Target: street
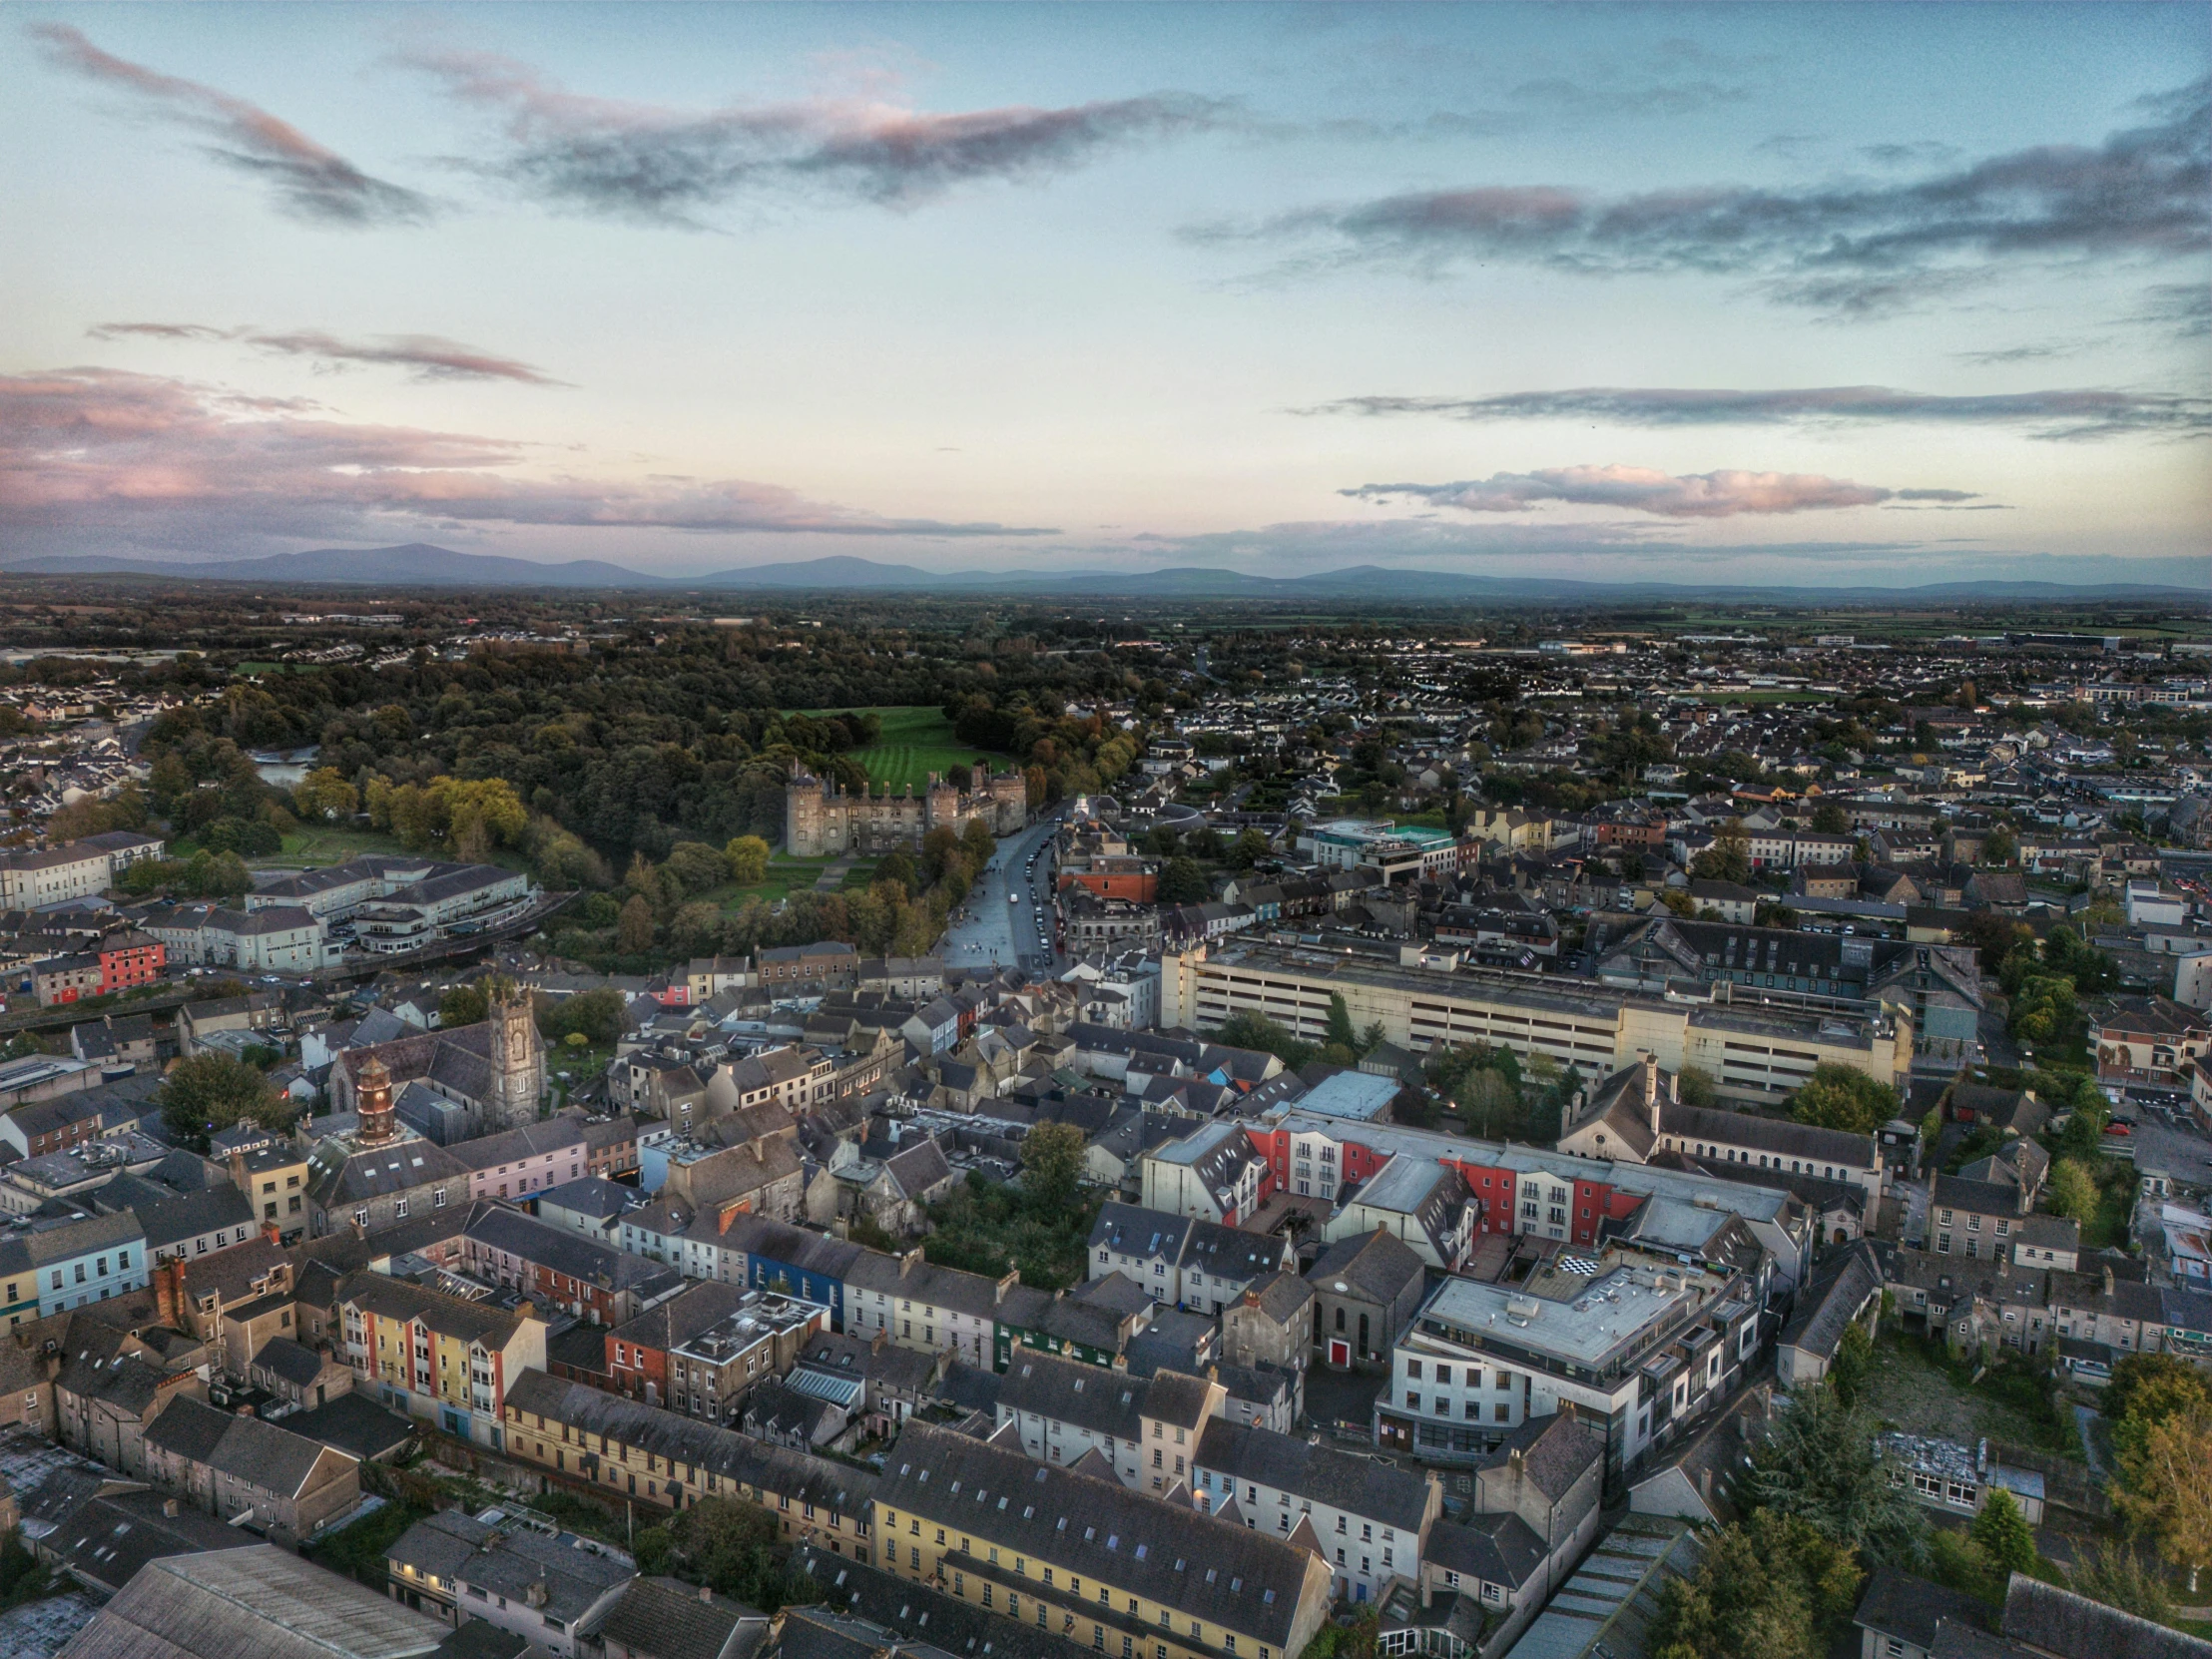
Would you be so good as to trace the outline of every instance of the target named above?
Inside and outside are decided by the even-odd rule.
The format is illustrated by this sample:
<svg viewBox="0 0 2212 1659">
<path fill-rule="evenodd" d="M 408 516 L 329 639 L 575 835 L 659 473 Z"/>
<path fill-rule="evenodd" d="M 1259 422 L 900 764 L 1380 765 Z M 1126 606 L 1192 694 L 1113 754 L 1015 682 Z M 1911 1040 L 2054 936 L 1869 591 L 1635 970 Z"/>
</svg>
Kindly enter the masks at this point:
<svg viewBox="0 0 2212 1659">
<path fill-rule="evenodd" d="M 1058 820 L 1057 812 L 1041 818 L 1018 835 L 1005 837 L 948 926 L 940 949 L 947 967 L 1016 966 L 1031 973 L 1048 974 L 1057 962 L 1050 935 L 1054 923 L 1050 847 Z M 1017 894 L 1017 902 L 1008 903 L 1009 890 Z M 1033 855 L 1036 861 L 1033 870 L 1026 867 Z"/>
</svg>

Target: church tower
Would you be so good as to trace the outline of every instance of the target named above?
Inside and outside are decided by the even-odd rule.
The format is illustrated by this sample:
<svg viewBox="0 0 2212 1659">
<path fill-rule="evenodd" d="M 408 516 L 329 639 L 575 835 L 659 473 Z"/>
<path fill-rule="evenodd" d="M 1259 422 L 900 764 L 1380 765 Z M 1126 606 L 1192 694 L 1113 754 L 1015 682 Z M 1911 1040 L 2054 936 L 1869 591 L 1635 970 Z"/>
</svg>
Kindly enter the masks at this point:
<svg viewBox="0 0 2212 1659">
<path fill-rule="evenodd" d="M 489 1006 L 491 1085 L 483 1107 L 486 1129 L 508 1128 L 536 1121 L 545 1084 L 544 1052 L 528 994 L 519 989 L 496 993 Z"/>
</svg>

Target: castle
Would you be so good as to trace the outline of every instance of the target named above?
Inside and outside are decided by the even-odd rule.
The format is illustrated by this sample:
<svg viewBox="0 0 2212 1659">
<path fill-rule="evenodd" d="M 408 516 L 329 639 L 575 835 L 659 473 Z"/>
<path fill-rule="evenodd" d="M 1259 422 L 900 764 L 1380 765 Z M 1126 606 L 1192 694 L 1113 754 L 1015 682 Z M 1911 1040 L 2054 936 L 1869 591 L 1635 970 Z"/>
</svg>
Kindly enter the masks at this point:
<svg viewBox="0 0 2212 1659">
<path fill-rule="evenodd" d="M 960 832 L 971 820 L 980 820 L 996 835 L 1018 832 L 1027 824 L 1026 784 L 1018 770 L 991 776 L 982 791 L 962 792 L 936 774 L 930 774 L 925 790 L 917 796 L 910 785 L 898 795 L 848 795 L 795 765 L 786 793 L 786 850 L 794 856 L 824 856 L 849 852 L 882 853 L 898 848 L 916 848 L 926 831 L 941 827 Z"/>
</svg>

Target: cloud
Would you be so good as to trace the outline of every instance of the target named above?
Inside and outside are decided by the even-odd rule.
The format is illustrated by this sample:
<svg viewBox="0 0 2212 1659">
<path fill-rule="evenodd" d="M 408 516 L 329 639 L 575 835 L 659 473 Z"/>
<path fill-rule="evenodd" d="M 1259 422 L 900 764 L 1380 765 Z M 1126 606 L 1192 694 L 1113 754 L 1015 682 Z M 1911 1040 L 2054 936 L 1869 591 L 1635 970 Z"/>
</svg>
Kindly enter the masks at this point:
<svg viewBox="0 0 2212 1659">
<path fill-rule="evenodd" d="M 1603 560 L 1608 576 L 1674 571 L 1686 564 L 1742 564 L 1764 558 L 1829 562 L 1918 553 L 1929 545 L 1923 541 L 1877 540 L 1728 543 L 1703 546 L 1680 539 L 1682 527 L 1674 523 L 1626 521 L 1585 523 L 1462 522 L 1430 517 L 1291 521 L 1235 530 L 1173 534 L 1146 532 L 1122 542 L 1068 548 L 1072 556 L 1119 551 L 1168 565 L 1242 563 L 1272 575 L 1288 569 L 1333 568 L 1384 560 L 1438 566 L 1512 560 L 1520 570 L 1542 570 L 1549 561 Z"/>
<path fill-rule="evenodd" d="M 368 175 L 283 121 L 253 104 L 197 82 L 169 76 L 101 51 L 81 31 L 64 24 L 32 24 L 28 32 L 43 42 L 56 62 L 90 79 L 135 95 L 157 114 L 215 140 L 206 152 L 226 165 L 261 180 L 273 191 L 277 208 L 292 217 L 325 225 L 355 228 L 420 222 L 430 216 L 430 202 L 416 193 Z"/>
<path fill-rule="evenodd" d="M 1960 152 L 1955 146 L 1935 141 L 1921 141 L 1905 143 L 1885 143 L 1862 147 L 1858 153 L 1878 165 L 1900 167 L 1919 165 L 1936 166 L 1955 160 Z"/>
<path fill-rule="evenodd" d="M 2212 332 L 2212 286 L 2201 283 L 2155 284 L 2145 291 L 2142 310 L 2130 319 L 2170 328 L 2180 337 L 2199 337 Z"/>
<path fill-rule="evenodd" d="M 191 382 L 109 369 L 73 368 L 0 377 L 0 526 L 153 536 L 207 543 L 244 535 L 336 533 L 382 520 L 723 532 L 969 537 L 1054 533 L 1045 528 L 893 518 L 811 500 L 780 486 L 738 479 L 527 476 L 514 471 L 533 456 L 531 446 L 476 435 L 324 419 L 283 400 L 243 398 Z"/>
<path fill-rule="evenodd" d="M 1566 419 L 1646 426 L 1824 424 L 1855 422 L 1916 422 L 2018 426 L 2043 439 L 2086 439 L 2138 433 L 2195 436 L 2212 432 L 2212 398 L 2081 388 L 1978 395 L 1926 394 L 1878 385 L 1767 389 L 1590 387 L 1515 392 L 1476 398 L 1420 396 L 1355 396 L 1297 412 L 1314 414 L 1436 415 L 1471 421 Z"/>
<path fill-rule="evenodd" d="M 1794 190 L 1712 184 L 1606 198 L 1565 186 L 1492 184 L 1400 194 L 1346 206 L 1308 208 L 1255 225 L 1200 227 L 1187 233 L 1198 240 L 1256 240 L 1313 244 L 1326 262 L 1392 264 L 1432 275 L 1479 262 L 1515 262 L 1585 276 L 1691 273 L 1753 279 L 1774 298 L 1850 317 L 1894 310 L 1981 277 L 1998 265 L 2041 261 L 2175 258 L 2212 249 L 2212 81 L 2155 100 L 2152 124 L 2113 133 L 2095 147 L 2054 145 L 2021 150 L 1905 183 L 1848 181 Z"/>
<path fill-rule="evenodd" d="M 1720 105 L 1744 102 L 1751 96 L 1750 88 L 1713 81 L 1657 82 L 1634 87 L 1612 80 L 1592 85 L 1565 77 L 1546 77 L 1522 83 L 1511 91 L 1513 99 L 1536 106 L 1583 113 L 1687 115 Z"/>
<path fill-rule="evenodd" d="M 1338 492 L 1349 497 L 1377 501 L 1412 499 L 1469 512 L 1514 514 L 1550 501 L 1641 512 L 1667 517 L 1711 519 L 1876 505 L 1889 501 L 1958 502 L 1976 499 L 1970 492 L 1942 489 L 1895 490 L 1817 475 L 1723 470 L 1702 474 L 1670 475 L 1656 469 L 1611 465 L 1585 465 L 1492 475 L 1489 479 L 1436 484 L 1368 484 Z"/>
<path fill-rule="evenodd" d="M 885 206 L 909 207 L 965 182 L 1022 178 L 1074 168 L 1119 145 L 1208 129 L 1230 119 L 1232 105 L 1171 92 L 1057 109 L 1011 107 L 951 114 L 925 114 L 876 98 L 829 99 L 692 111 L 588 97 L 552 85 L 526 64 L 483 53 L 416 54 L 405 61 L 439 79 L 453 98 L 502 117 L 506 154 L 475 167 L 552 206 L 696 228 L 699 212 L 763 189 L 816 190 Z"/>
<path fill-rule="evenodd" d="M 344 341 L 322 330 L 266 331 L 250 327 L 221 328 L 201 324 L 148 322 L 114 322 L 95 325 L 87 335 L 100 339 L 139 337 L 186 341 L 239 341 L 271 353 L 312 359 L 318 370 L 337 371 L 354 364 L 403 366 L 417 380 L 506 380 L 545 386 L 566 384 L 525 363 L 433 334 L 386 335 L 372 341 Z"/>
</svg>

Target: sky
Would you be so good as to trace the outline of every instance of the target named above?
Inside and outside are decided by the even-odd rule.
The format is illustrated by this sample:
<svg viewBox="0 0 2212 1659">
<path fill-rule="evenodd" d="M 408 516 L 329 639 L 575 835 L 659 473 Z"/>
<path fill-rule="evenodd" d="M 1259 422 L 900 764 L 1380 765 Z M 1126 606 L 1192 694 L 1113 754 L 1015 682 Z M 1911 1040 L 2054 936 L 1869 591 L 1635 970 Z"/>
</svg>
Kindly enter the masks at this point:
<svg viewBox="0 0 2212 1659">
<path fill-rule="evenodd" d="M 595 557 L 670 576 L 843 554 L 940 570 L 1136 570 L 1207 564 L 1284 577 L 1365 564 L 1491 575 L 1829 585 L 1956 579 L 2212 583 L 2212 16 L 2207 4 L 1737 5 L 76 6 L 25 3 L 0 20 L 0 559 L 69 553 L 193 560 L 408 541 L 550 561 Z"/>
</svg>

